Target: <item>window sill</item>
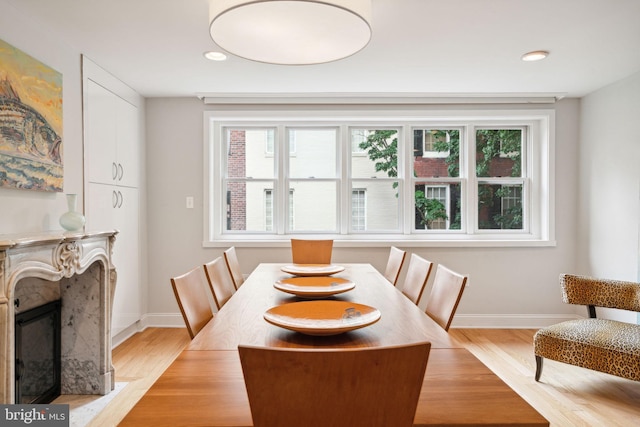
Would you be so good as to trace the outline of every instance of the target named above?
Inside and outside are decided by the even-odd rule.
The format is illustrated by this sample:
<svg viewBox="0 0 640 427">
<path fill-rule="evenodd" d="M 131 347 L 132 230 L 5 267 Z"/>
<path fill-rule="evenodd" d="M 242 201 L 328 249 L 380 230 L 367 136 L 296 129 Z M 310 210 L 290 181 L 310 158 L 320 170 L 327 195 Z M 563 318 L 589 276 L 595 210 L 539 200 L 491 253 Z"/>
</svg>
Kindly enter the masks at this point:
<svg viewBox="0 0 640 427">
<path fill-rule="evenodd" d="M 312 236 L 306 235 L 290 235 L 280 238 L 248 236 L 229 236 L 220 240 L 203 242 L 203 247 L 253 247 L 257 248 L 272 247 L 290 247 L 290 238 L 316 238 L 321 239 L 334 238 L 334 247 L 346 248 L 379 247 L 397 246 L 402 247 L 475 247 L 479 248 L 492 247 L 553 247 L 557 244 L 555 240 L 535 239 L 483 239 L 479 238 L 469 239 L 437 239 L 433 238 L 425 239 L 421 236 L 409 238 L 399 238 L 395 236 L 382 237 L 378 236 L 371 236 L 367 238 L 360 236 L 348 236 L 316 235 Z"/>
</svg>

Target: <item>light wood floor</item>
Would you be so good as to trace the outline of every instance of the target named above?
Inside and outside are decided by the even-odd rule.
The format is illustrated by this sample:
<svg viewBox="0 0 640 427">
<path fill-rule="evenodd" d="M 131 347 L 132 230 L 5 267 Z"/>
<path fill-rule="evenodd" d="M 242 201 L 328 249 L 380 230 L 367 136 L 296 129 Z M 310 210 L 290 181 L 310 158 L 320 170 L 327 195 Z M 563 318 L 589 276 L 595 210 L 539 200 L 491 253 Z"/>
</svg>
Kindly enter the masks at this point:
<svg viewBox="0 0 640 427">
<path fill-rule="evenodd" d="M 460 340 L 469 350 L 550 421 L 552 427 L 587 426 L 623 427 L 640 425 L 640 383 L 551 361 L 546 361 L 540 383 L 533 380 L 535 365 L 532 349 L 532 338 L 535 330 L 513 329 L 453 329 L 449 332 Z M 126 341 L 114 350 L 113 358 L 117 381 L 130 382 L 91 423 L 89 427 L 101 427 L 116 426 L 119 422 L 173 360 L 190 340 L 185 329 L 172 329 L 150 328 Z M 63 396 L 55 403 L 70 403 L 72 408 L 92 398 L 77 396 Z"/>
</svg>

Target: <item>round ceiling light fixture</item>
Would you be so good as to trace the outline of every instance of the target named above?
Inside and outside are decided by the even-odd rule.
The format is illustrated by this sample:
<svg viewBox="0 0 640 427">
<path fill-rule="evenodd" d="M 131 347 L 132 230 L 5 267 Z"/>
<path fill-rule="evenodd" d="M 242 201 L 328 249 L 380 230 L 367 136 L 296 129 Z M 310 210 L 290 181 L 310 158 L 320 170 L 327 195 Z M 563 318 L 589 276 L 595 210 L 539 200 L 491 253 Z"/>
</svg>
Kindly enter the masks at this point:
<svg viewBox="0 0 640 427">
<path fill-rule="evenodd" d="M 529 52 L 524 54 L 521 59 L 524 61 L 538 61 L 544 59 L 549 55 L 549 51 L 538 50 L 540 51 L 535 51 Z"/>
<path fill-rule="evenodd" d="M 331 62 L 350 56 L 364 48 L 369 43 L 371 36 L 371 0 L 261 0 L 210 0 L 210 34 L 214 42 L 224 50 L 240 57 L 259 62 L 284 65 L 305 65 Z"/>
</svg>

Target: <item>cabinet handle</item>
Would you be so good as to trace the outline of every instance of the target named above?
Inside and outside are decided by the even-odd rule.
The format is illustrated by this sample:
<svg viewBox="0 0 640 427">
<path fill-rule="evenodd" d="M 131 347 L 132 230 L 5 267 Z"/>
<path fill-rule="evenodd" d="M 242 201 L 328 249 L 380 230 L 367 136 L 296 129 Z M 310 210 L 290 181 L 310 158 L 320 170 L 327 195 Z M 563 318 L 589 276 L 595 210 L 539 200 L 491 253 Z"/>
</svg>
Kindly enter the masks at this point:
<svg viewBox="0 0 640 427">
<path fill-rule="evenodd" d="M 119 200 L 118 208 L 121 208 L 123 203 L 123 196 L 121 192 L 119 191 L 118 190 Z"/>
<path fill-rule="evenodd" d="M 118 181 L 121 181 L 123 177 L 123 168 L 121 164 L 122 163 L 118 163 L 118 174 L 119 176 Z"/>
<path fill-rule="evenodd" d="M 112 179 L 115 180 L 117 179 L 118 173 L 118 168 L 116 163 L 114 162 L 112 162 Z"/>
<path fill-rule="evenodd" d="M 118 195 L 116 191 L 114 189 L 112 192 L 112 207 L 115 208 L 117 207 L 118 203 Z"/>
</svg>

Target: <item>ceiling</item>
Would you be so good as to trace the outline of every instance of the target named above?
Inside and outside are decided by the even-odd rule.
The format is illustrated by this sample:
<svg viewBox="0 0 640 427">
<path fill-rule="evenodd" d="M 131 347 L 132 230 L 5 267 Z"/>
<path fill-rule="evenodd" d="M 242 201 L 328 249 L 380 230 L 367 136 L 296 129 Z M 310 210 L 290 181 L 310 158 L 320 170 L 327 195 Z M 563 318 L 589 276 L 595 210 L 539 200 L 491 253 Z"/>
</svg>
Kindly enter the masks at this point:
<svg viewBox="0 0 640 427">
<path fill-rule="evenodd" d="M 229 55 L 227 62 L 206 61 L 203 52 L 218 49 L 208 34 L 208 0 L 8 0 L 12 5 L 122 80 L 141 94 L 148 97 L 214 94 L 310 93 L 462 95 L 545 94 L 579 97 L 640 71 L 640 0 L 373 0 L 373 36 L 368 46 L 354 56 L 328 64 L 297 66 L 272 65 L 254 62 Z M 532 50 L 549 50 L 549 57 L 540 62 L 522 62 L 521 55 Z"/>
</svg>

